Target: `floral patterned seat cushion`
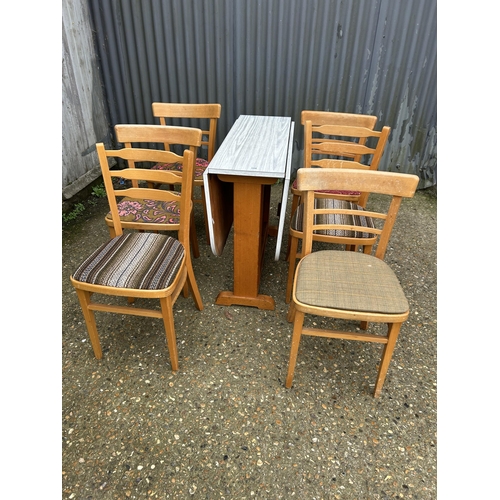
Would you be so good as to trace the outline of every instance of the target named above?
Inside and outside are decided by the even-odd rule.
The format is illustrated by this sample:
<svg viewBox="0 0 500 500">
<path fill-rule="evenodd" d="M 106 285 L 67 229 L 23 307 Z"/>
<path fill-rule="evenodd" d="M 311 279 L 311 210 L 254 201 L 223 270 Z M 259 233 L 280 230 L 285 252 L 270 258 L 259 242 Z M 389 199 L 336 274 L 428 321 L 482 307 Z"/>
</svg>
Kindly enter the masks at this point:
<svg viewBox="0 0 500 500">
<path fill-rule="evenodd" d="M 156 200 L 123 198 L 118 204 L 118 209 L 121 222 L 153 223 L 170 224 L 179 224 L 180 220 L 180 210 L 179 203 L 175 201 L 165 202 Z M 112 219 L 110 211 L 105 218 Z"/>
<path fill-rule="evenodd" d="M 359 191 L 339 190 L 319 190 L 318 193 L 330 194 L 334 195 L 336 194 L 340 195 L 353 196 L 360 196 L 361 193 Z M 297 189 L 297 181 L 296 178 L 292 185 L 293 189 Z"/>
<path fill-rule="evenodd" d="M 209 163 L 207 160 L 201 158 L 197 158 L 195 164 L 194 176 L 195 180 L 200 179 L 201 181 L 203 174 Z M 173 163 L 156 164 L 151 169 L 164 170 L 173 170 L 181 172 L 182 170 L 182 163 L 178 162 Z"/>
</svg>

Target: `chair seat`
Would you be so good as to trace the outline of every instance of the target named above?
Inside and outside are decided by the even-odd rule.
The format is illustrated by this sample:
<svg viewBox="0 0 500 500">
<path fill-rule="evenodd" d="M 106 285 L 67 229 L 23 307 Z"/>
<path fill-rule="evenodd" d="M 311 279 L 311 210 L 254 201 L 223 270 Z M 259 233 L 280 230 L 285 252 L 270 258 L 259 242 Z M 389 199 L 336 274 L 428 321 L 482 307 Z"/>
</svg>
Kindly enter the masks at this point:
<svg viewBox="0 0 500 500">
<path fill-rule="evenodd" d="M 362 312 L 388 314 L 401 314 L 409 311 L 409 305 L 397 277 L 389 266 L 383 261 L 373 256 L 361 253 L 330 250 L 324 250 L 310 253 L 302 259 L 297 271 L 295 296 L 298 301 L 307 305 L 325 308 L 347 310 Z"/>
<path fill-rule="evenodd" d="M 297 271 L 296 297 L 299 302 L 312 306 L 363 312 L 387 314 L 402 314 L 409 310 L 409 305 L 398 279 L 393 270 L 383 261 L 373 256 L 357 252 L 345 252 L 337 250 L 322 250 L 312 253 L 303 258 Z"/>
<path fill-rule="evenodd" d="M 357 191 L 339 190 L 320 190 L 315 192 L 319 193 L 336 195 L 355 196 L 360 196 L 361 192 Z M 297 188 L 297 180 L 296 178 L 292 184 L 292 189 L 296 190 Z"/>
<path fill-rule="evenodd" d="M 118 204 L 118 209 L 121 222 L 151 223 L 176 224 L 180 224 L 180 209 L 177 201 L 165 202 L 156 200 L 140 199 L 133 199 L 125 197 Z M 108 212 L 106 219 L 112 221 L 111 212 Z"/>
<path fill-rule="evenodd" d="M 335 209 L 358 210 L 361 215 L 339 214 L 321 214 L 315 215 L 315 223 L 322 224 L 332 224 L 353 225 L 361 227 L 374 228 L 373 218 L 362 215 L 364 209 L 358 205 L 349 201 L 326 198 L 315 198 L 315 208 L 320 209 Z M 332 230 L 315 230 L 314 233 L 328 236 L 358 238 L 373 238 L 373 234 L 360 231 L 334 229 Z M 291 218 L 291 229 L 299 232 L 303 231 L 304 205 L 301 203 Z"/>
<path fill-rule="evenodd" d="M 207 160 L 200 158 L 196 158 L 194 173 L 194 179 L 202 179 L 203 174 L 209 163 Z M 157 164 L 152 167 L 152 169 L 161 170 L 173 170 L 181 172 L 182 170 L 182 163 L 165 163 L 163 164 Z"/>
<path fill-rule="evenodd" d="M 168 236 L 151 233 L 130 233 L 120 235 L 103 244 L 82 263 L 73 275 L 74 279 L 81 282 L 109 287 L 148 290 L 160 290 L 168 288 L 173 282 L 178 272 L 184 257 L 184 247 L 178 240 Z"/>
</svg>

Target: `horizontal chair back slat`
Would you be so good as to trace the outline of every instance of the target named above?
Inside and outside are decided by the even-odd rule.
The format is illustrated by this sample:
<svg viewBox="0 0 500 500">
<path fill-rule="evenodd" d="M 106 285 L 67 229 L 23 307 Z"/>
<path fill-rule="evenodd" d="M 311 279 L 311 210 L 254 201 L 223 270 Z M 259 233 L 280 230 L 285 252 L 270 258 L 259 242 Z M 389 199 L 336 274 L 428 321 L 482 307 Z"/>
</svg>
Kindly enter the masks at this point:
<svg viewBox="0 0 500 500">
<path fill-rule="evenodd" d="M 195 104 L 173 103 L 162 103 L 156 102 L 152 104 L 153 115 L 156 117 L 185 118 L 219 118 L 221 113 L 221 104 Z"/>
<path fill-rule="evenodd" d="M 139 143 L 183 144 L 200 147 L 202 138 L 201 136 L 202 132 L 199 128 L 166 126 L 158 125 L 137 125 L 121 124 L 115 126 L 115 133 L 117 141 L 124 144 Z"/>
<path fill-rule="evenodd" d="M 359 138 L 378 137 L 382 136 L 382 132 L 377 131 L 364 127 L 344 125 L 334 124 L 336 125 L 326 125 L 312 126 L 312 134 L 317 133 L 328 136 L 345 137 L 355 137 Z"/>
<path fill-rule="evenodd" d="M 331 189 L 348 190 L 365 191 L 373 193 L 385 194 L 406 197 L 413 197 L 414 193 L 419 181 L 419 177 L 415 175 L 390 172 L 350 169 L 299 169 L 297 172 L 297 182 L 298 188 L 302 191 Z"/>
<path fill-rule="evenodd" d="M 355 125 L 372 129 L 374 128 L 377 121 L 377 117 L 373 115 L 362 115 L 350 113 L 332 112 L 323 111 L 303 110 L 301 114 L 301 124 L 304 125 L 306 121 L 310 120 L 313 124 L 318 125 L 335 123 L 345 125 Z"/>
</svg>

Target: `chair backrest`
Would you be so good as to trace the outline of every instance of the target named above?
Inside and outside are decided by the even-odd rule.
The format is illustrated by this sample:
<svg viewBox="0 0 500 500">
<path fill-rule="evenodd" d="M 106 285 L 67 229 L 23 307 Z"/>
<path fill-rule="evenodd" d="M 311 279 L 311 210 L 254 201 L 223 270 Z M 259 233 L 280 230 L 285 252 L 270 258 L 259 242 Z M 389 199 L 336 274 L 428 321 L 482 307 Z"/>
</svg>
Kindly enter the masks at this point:
<svg viewBox="0 0 500 500">
<path fill-rule="evenodd" d="M 340 167 L 340 160 L 347 159 L 357 164 L 354 168 L 377 170 L 390 132 L 390 127 L 384 126 L 380 132 L 366 127 L 333 124 L 327 125 L 314 125 L 312 121 L 307 120 L 304 125 L 305 142 L 304 149 L 304 167 L 323 166 L 330 168 L 335 168 L 337 162 Z M 370 143 L 366 143 L 371 139 Z"/>
<path fill-rule="evenodd" d="M 316 209 L 314 201 L 316 191 L 322 189 L 331 189 L 330 186 L 343 190 L 350 190 L 387 195 L 393 198 L 387 210 L 378 212 L 366 210 L 363 215 L 379 221 L 374 228 L 363 227 L 363 231 L 379 236 L 376 248 L 375 257 L 383 260 L 400 205 L 403 197 L 413 197 L 420 178 L 416 175 L 377 171 L 354 169 L 332 169 L 300 168 L 297 173 L 298 189 L 304 194 L 303 257 L 312 251 L 312 241 L 313 231 L 322 230 L 354 231 L 360 227 L 342 224 L 343 217 L 315 217 L 320 214 L 348 214 L 354 217 L 360 217 L 360 212 L 356 210 L 344 209 Z"/>
<path fill-rule="evenodd" d="M 169 144 L 182 144 L 188 147 L 193 153 L 196 159 L 198 148 L 202 143 L 202 132 L 199 128 L 185 127 L 179 127 L 156 125 L 128 124 L 119 124 L 115 126 L 115 135 L 117 142 L 122 143 L 127 148 L 131 148 L 138 145 L 148 144 L 149 148 L 152 144 L 154 148 L 161 144 L 164 150 L 169 151 Z M 129 168 L 135 168 L 134 161 L 128 161 Z M 137 188 L 137 181 L 132 181 L 133 186 Z"/>
<path fill-rule="evenodd" d="M 201 145 L 207 147 L 207 161 L 211 161 L 215 153 L 216 133 L 217 123 L 221 113 L 221 105 L 217 103 L 201 104 L 165 103 L 156 102 L 152 104 L 153 116 L 159 119 L 161 125 L 167 125 L 167 120 L 182 119 L 196 119 L 202 130 L 202 136 Z M 181 143 L 171 142 L 171 144 L 183 144 Z M 208 123 L 208 127 L 203 126 Z"/>
<path fill-rule="evenodd" d="M 303 110 L 301 114 L 301 123 L 304 127 L 304 144 L 306 148 L 308 140 L 311 145 L 317 142 L 344 142 L 341 137 L 334 138 L 322 137 L 313 137 L 312 129 L 306 130 L 305 127 L 307 121 L 310 121 L 313 126 L 330 125 L 352 126 L 366 128 L 373 131 L 377 122 L 377 117 L 373 115 L 368 115 L 348 113 L 323 111 Z M 304 168 L 311 166 L 305 162 L 310 160 L 312 152 L 310 150 L 307 155 L 304 150 Z M 367 139 L 363 137 L 359 137 L 357 143 L 364 144 Z M 360 157 L 356 155 L 355 160 L 360 162 Z"/>
<path fill-rule="evenodd" d="M 377 120 L 377 116 L 348 113 L 340 113 L 328 111 L 314 111 L 304 110 L 301 114 L 301 121 L 304 128 L 304 168 L 314 167 L 327 168 L 356 168 L 377 170 L 390 132 L 390 127 L 383 127 L 380 133 L 374 130 Z M 357 193 L 357 197 L 353 198 L 355 192 L 341 193 L 335 188 L 335 198 L 351 200 L 355 200 L 363 208 L 368 200 L 369 193 Z"/>
<path fill-rule="evenodd" d="M 201 130 L 181 127 L 141 126 L 149 130 L 142 130 L 141 140 L 136 136 L 128 136 L 121 127 L 128 127 L 124 125 L 120 127 L 120 137 L 127 145 L 123 149 L 107 150 L 102 142 L 96 145 L 116 236 L 123 233 L 117 204 L 119 198 L 125 197 L 140 199 L 154 200 L 167 202 L 176 200 L 180 205 L 179 240 L 189 249 L 189 233 L 194 164 L 195 154 L 189 148 L 185 149 L 182 156 L 160 149 L 147 149 L 129 146 L 136 139 L 141 142 L 159 143 L 163 144 L 173 138 L 183 141 L 197 142 L 201 140 Z M 168 170 L 157 170 L 146 168 L 134 168 L 137 162 L 144 163 L 182 163 L 182 171 Z M 110 170 L 109 158 L 119 158 L 127 162 L 127 167 L 119 170 Z M 146 186 L 157 183 L 180 185 L 180 191 L 170 191 Z M 130 180 L 133 186 L 120 189 L 118 179 Z"/>
</svg>

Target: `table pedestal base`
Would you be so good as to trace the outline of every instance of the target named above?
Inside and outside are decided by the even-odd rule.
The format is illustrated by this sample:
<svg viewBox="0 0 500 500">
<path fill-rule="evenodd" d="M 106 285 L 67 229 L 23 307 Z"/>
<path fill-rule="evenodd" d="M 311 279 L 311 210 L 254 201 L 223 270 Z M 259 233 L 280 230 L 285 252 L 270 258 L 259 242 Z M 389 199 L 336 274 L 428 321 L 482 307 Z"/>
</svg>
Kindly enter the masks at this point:
<svg viewBox="0 0 500 500">
<path fill-rule="evenodd" d="M 256 297 L 240 296 L 235 295 L 232 291 L 223 291 L 218 294 L 215 303 L 218 305 L 223 305 L 228 306 L 236 304 L 245 306 L 249 306 L 256 307 L 260 309 L 271 310 L 275 310 L 275 302 L 272 297 L 267 295 L 259 294 Z"/>
</svg>

